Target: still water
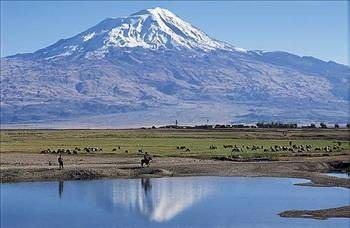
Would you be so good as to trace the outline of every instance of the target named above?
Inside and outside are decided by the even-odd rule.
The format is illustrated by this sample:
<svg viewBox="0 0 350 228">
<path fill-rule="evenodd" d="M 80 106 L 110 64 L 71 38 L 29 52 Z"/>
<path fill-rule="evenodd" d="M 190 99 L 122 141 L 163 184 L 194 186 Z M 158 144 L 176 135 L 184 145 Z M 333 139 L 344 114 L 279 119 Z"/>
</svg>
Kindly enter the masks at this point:
<svg viewBox="0 0 350 228">
<path fill-rule="evenodd" d="M 326 173 L 326 175 L 340 178 L 350 179 L 350 173 Z"/>
<path fill-rule="evenodd" d="M 343 206 L 349 204 L 350 196 L 350 189 L 338 188 L 327 188 L 296 186 L 292 184 L 305 182 L 305 180 L 285 178 L 254 178 L 232 177 L 174 177 L 172 178 L 103 180 L 84 181 L 46 182 L 1 184 L 1 227 L 136 227 L 350 227 L 350 219 L 336 219 L 320 220 L 278 217 L 278 213 L 285 210 L 298 209 L 316 209 Z"/>
</svg>

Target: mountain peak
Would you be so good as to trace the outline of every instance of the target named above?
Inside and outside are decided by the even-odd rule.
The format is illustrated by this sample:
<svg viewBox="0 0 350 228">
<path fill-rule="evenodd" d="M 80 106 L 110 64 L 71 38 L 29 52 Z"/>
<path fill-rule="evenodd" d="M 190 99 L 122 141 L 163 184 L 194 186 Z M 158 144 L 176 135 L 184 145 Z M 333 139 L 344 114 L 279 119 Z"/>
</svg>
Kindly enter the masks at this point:
<svg viewBox="0 0 350 228">
<path fill-rule="evenodd" d="M 172 13 L 172 12 L 167 9 L 159 7 L 156 7 L 152 8 L 141 10 L 135 13 L 131 14 L 131 16 L 138 15 L 152 14 L 153 15 L 170 15 L 174 16 L 176 15 Z"/>
<path fill-rule="evenodd" d="M 51 59 L 66 56 L 80 55 L 89 58 L 102 58 L 112 50 L 118 48 L 131 48 L 140 47 L 145 49 L 158 50 L 178 50 L 207 51 L 217 50 L 242 51 L 246 50 L 237 48 L 225 43 L 211 38 L 203 32 L 189 23 L 183 20 L 170 11 L 159 7 L 142 10 L 127 17 L 113 18 L 108 18 L 91 28 L 71 38 L 60 41 L 46 48 L 42 49 L 37 52 L 42 57 Z"/>
</svg>

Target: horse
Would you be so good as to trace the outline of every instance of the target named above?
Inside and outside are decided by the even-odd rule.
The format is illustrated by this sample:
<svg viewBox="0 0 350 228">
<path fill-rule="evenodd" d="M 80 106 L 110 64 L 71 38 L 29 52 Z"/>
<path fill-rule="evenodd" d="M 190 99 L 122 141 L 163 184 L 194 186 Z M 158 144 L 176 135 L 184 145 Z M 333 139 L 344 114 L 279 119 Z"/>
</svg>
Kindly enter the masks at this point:
<svg viewBox="0 0 350 228">
<path fill-rule="evenodd" d="M 141 165 L 143 168 L 144 164 L 147 165 L 148 168 L 150 164 L 150 161 L 152 161 L 152 159 L 150 156 L 149 158 L 145 158 L 141 159 Z"/>
</svg>

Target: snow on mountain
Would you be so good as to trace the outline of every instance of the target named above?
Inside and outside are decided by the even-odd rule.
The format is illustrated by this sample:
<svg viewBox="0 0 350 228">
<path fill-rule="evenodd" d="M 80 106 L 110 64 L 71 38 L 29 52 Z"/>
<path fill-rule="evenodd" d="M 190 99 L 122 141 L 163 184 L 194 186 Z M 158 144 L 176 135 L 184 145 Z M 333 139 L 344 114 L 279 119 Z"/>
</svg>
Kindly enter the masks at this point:
<svg viewBox="0 0 350 228">
<path fill-rule="evenodd" d="M 183 20 L 168 10 L 157 7 L 152 9 L 142 10 L 127 17 L 117 18 L 108 18 L 97 25 L 67 40 L 61 40 L 55 44 L 47 48 L 38 51 L 37 53 L 49 59 L 66 56 L 83 54 L 86 58 L 102 58 L 108 53 L 111 48 L 130 48 L 139 47 L 154 50 L 163 50 L 174 49 L 179 50 L 183 49 L 192 50 L 210 51 L 219 49 L 224 50 L 246 52 L 241 48 L 236 48 L 231 45 L 215 40 L 211 38 L 203 32 Z"/>
<path fill-rule="evenodd" d="M 212 38 L 166 9 L 156 8 L 139 11 L 127 17 L 106 19 L 95 26 L 71 38 L 61 40 L 54 44 L 33 53 L 11 56 L 1 59 L 1 124 L 34 123 L 46 123 L 53 127 L 53 121 L 59 121 L 59 126 L 64 126 L 65 121 L 71 127 L 76 123 L 88 123 L 88 127 L 101 126 L 130 126 L 146 124 L 163 124 L 175 119 L 185 123 L 196 124 L 205 119 L 225 122 L 236 121 L 244 122 L 267 121 L 296 121 L 301 122 L 316 121 L 347 122 L 349 114 L 349 91 L 350 67 L 332 62 L 327 62 L 311 57 L 302 57 L 285 52 L 249 51 L 235 47 Z"/>
</svg>

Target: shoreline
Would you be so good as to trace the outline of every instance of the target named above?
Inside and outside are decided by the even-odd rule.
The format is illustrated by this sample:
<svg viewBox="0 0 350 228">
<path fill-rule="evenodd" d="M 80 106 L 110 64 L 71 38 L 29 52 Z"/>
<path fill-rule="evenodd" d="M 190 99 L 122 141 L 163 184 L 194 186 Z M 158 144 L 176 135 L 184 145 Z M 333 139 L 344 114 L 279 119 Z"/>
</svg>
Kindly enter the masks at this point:
<svg viewBox="0 0 350 228">
<path fill-rule="evenodd" d="M 346 155 L 329 157 L 311 158 L 297 158 L 290 160 L 252 162 L 223 161 L 219 160 L 178 157 L 156 157 L 149 167 L 141 167 L 139 157 L 128 157 L 108 155 L 88 156 L 84 155 L 72 156 L 65 156 L 65 168 L 60 171 L 57 164 L 47 165 L 47 161 L 56 159 L 56 155 L 29 154 L 21 153 L 1 153 L 0 176 L 2 183 L 33 181 L 81 180 L 88 179 L 99 179 L 104 178 L 108 179 L 123 178 L 155 177 L 176 176 L 231 176 L 254 177 L 274 177 L 297 178 L 306 179 L 311 182 L 298 184 L 296 185 L 322 187 L 339 187 L 350 188 L 350 179 L 340 178 L 322 174 L 335 169 L 334 164 L 350 164 L 350 158 Z"/>
<path fill-rule="evenodd" d="M 350 188 L 350 179 L 340 178 L 322 174 L 335 169 L 334 163 L 343 164 L 350 164 L 350 159 L 348 156 L 337 156 L 326 158 L 318 158 L 294 160 L 251 162 L 223 161 L 219 160 L 178 157 L 156 157 L 149 167 L 142 167 L 139 163 L 140 157 L 126 157 L 109 155 L 87 156 L 65 156 L 65 168 L 61 171 L 56 164 L 50 166 L 46 164 L 46 160 L 55 160 L 56 155 L 27 154 L 21 153 L 1 153 L 0 175 L 1 183 L 5 183 L 33 181 L 81 180 L 96 179 L 134 178 L 147 177 L 186 176 L 230 176 L 253 177 L 278 177 L 307 179 L 311 182 L 296 184 L 303 186 L 326 187 L 339 187 Z"/>
<path fill-rule="evenodd" d="M 285 178 L 291 178 L 308 180 L 308 182 L 299 183 L 293 184 L 298 186 L 319 187 L 337 187 L 350 188 L 350 180 L 343 178 L 333 177 L 324 175 L 321 173 L 315 173 L 311 174 L 306 172 L 290 173 L 272 173 L 268 174 L 264 173 L 235 173 L 231 174 L 211 173 L 174 173 L 162 168 L 150 167 L 142 167 L 118 168 L 114 166 L 104 166 L 100 167 L 67 167 L 62 170 L 55 168 L 15 168 L 1 169 L 1 184 L 10 183 L 33 182 L 69 181 L 81 180 L 118 179 L 150 178 L 175 177 L 206 176 L 229 177 L 258 177 Z M 37 176 L 36 174 L 46 172 L 46 175 Z M 104 171 L 109 171 L 109 174 L 108 174 Z"/>
<path fill-rule="evenodd" d="M 323 209 L 315 210 L 290 210 L 279 213 L 280 217 L 295 218 L 310 218 L 314 219 L 325 220 L 329 218 L 350 218 L 350 204 L 349 206 L 345 206 L 334 208 Z"/>
</svg>

